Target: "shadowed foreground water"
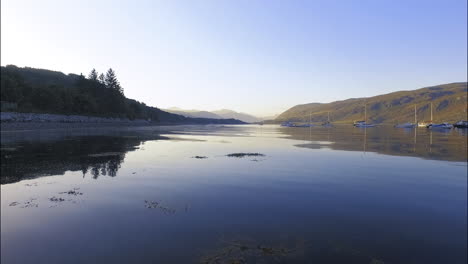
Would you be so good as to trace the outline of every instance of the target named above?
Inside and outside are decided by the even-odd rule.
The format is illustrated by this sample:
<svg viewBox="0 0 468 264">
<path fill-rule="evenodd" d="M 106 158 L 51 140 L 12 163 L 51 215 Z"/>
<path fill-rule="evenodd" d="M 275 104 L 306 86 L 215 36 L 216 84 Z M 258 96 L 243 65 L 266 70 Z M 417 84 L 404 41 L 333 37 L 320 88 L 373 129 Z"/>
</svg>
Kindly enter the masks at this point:
<svg viewBox="0 0 468 264">
<path fill-rule="evenodd" d="M 425 129 L 408 130 L 383 127 L 360 129 L 348 126 L 301 128 L 266 126 L 180 126 L 85 130 L 61 130 L 13 132 L 2 132 L 1 162 L 1 263 L 467 263 L 467 130 L 433 131 Z"/>
</svg>

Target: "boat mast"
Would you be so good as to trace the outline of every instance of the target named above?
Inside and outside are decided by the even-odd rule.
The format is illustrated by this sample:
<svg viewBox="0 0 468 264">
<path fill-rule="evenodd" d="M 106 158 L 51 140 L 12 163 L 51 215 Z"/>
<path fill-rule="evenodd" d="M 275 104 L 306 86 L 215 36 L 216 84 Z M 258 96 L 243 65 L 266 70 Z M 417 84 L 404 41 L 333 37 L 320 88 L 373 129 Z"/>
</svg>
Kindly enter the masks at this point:
<svg viewBox="0 0 468 264">
<path fill-rule="evenodd" d="M 414 123 L 417 124 L 417 112 L 416 105 L 414 105 Z"/>
<path fill-rule="evenodd" d="M 330 120 L 330 114 L 329 116 L 330 112 L 328 110 L 328 118 L 327 119 L 329 124 Z"/>
<path fill-rule="evenodd" d="M 365 114 L 364 123 L 368 123 L 366 122 L 367 120 L 367 116 L 366 107 L 366 103 L 365 106 Z"/>
<path fill-rule="evenodd" d="M 433 114 L 432 105 L 432 101 L 431 103 L 431 110 L 430 108 L 431 112 L 431 121 L 429 122 L 433 123 Z"/>
</svg>

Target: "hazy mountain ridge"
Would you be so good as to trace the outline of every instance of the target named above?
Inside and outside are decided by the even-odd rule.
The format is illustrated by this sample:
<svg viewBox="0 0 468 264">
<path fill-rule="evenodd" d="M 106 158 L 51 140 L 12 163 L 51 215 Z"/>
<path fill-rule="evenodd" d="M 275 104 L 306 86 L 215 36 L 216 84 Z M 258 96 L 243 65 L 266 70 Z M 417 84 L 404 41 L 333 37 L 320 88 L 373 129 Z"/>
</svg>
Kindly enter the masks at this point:
<svg viewBox="0 0 468 264">
<path fill-rule="evenodd" d="M 184 110 L 182 109 L 178 110 L 174 110 L 174 108 L 171 108 L 167 109 L 162 109 L 167 112 L 184 116 L 188 117 L 197 118 L 207 118 L 224 119 L 224 117 L 222 117 L 211 112 L 206 111 L 192 110 Z"/>
<path fill-rule="evenodd" d="M 195 118 L 199 118 L 201 117 L 206 118 L 229 119 L 235 119 L 240 120 L 244 122 L 251 123 L 259 122 L 265 119 L 263 119 L 246 113 L 238 112 L 232 110 L 226 109 L 217 110 L 213 111 L 193 110 L 186 110 L 176 107 L 172 107 L 164 110 L 168 112 L 185 116 Z"/>
<path fill-rule="evenodd" d="M 306 122 L 310 119 L 314 122 L 322 122 L 327 120 L 327 113 L 330 112 L 330 118 L 332 122 L 340 122 L 345 123 L 364 119 L 364 106 L 367 105 L 367 114 L 368 122 L 381 123 L 414 122 L 414 107 L 416 104 L 418 120 L 430 120 L 430 105 L 432 102 L 433 108 L 433 118 L 435 122 L 454 122 L 462 119 L 467 120 L 467 82 L 459 82 L 428 87 L 410 91 L 401 91 L 365 98 L 353 98 L 345 100 L 328 103 L 313 103 L 297 105 L 280 114 L 274 121 L 279 122 L 287 121 Z"/>
<path fill-rule="evenodd" d="M 245 122 L 252 123 L 263 121 L 261 119 L 255 116 L 248 114 L 227 109 L 220 109 L 222 110 L 211 111 L 214 113 L 225 118 L 232 118 L 240 120 Z"/>
</svg>

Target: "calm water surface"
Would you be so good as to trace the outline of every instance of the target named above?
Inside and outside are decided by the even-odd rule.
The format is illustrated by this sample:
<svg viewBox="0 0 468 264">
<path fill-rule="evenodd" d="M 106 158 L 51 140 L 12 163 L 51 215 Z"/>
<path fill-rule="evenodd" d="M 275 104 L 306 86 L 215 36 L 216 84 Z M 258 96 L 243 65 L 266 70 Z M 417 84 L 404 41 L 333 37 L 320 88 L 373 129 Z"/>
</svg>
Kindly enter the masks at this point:
<svg viewBox="0 0 468 264">
<path fill-rule="evenodd" d="M 330 128 L 286 128 L 254 125 L 248 126 L 185 126 L 88 130 L 63 130 L 12 132 L 2 132 L 1 167 L 1 263 L 176 263 L 467 263 L 467 130 L 433 131 L 423 129 L 409 130 L 381 127 L 362 129 L 345 126 Z M 225 155 L 240 152 L 260 153 L 265 155 L 239 158 Z"/>
</svg>

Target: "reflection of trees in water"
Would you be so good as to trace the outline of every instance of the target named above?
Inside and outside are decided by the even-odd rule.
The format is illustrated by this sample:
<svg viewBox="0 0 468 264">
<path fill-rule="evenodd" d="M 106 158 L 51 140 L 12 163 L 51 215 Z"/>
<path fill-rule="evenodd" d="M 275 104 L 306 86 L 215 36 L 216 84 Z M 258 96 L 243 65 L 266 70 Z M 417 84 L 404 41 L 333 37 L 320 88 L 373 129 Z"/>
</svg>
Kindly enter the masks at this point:
<svg viewBox="0 0 468 264">
<path fill-rule="evenodd" d="M 91 168 L 91 174 L 93 179 L 97 179 L 100 176 L 107 176 L 114 177 L 117 175 L 117 171 L 120 169 L 122 161 L 123 163 L 125 156 L 124 152 L 120 155 L 118 155 L 109 157 L 109 160 L 97 163 L 91 164 L 89 168 Z M 82 170 L 83 174 L 84 178 L 88 172 L 88 166 L 85 170 Z"/>
<path fill-rule="evenodd" d="M 6 148 L 2 145 L 1 156 L 1 184 L 12 183 L 20 181 L 24 179 L 31 179 L 43 176 L 56 175 L 62 175 L 67 171 L 82 171 L 83 177 L 89 173 L 92 178 L 96 179 L 101 176 L 106 176 L 115 177 L 124 160 L 126 152 L 135 150 L 140 145 L 143 140 L 136 137 L 116 137 L 94 136 L 92 137 L 80 137 L 71 139 L 52 142 L 27 142 L 16 145 L 16 148 Z M 109 153 L 108 155 L 94 155 L 92 154 Z"/>
</svg>

